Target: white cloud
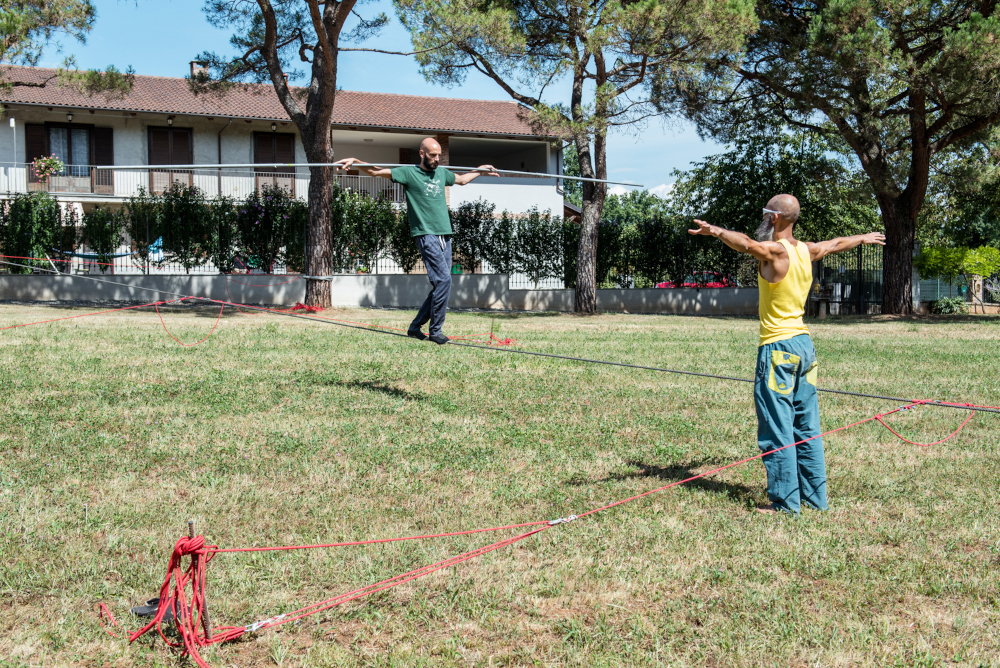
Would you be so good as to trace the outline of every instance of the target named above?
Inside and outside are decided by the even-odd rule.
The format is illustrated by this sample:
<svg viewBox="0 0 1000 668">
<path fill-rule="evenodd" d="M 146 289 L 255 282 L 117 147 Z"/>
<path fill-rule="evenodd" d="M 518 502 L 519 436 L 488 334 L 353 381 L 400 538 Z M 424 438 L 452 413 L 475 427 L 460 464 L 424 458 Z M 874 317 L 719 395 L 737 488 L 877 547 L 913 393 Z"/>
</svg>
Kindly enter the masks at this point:
<svg viewBox="0 0 1000 668">
<path fill-rule="evenodd" d="M 614 185 L 609 188 L 608 193 L 610 195 L 622 196 L 630 191 L 625 187 L 620 185 Z"/>
<path fill-rule="evenodd" d="M 663 199 L 667 199 L 674 188 L 676 184 L 665 184 L 665 183 L 654 187 L 649 190 L 650 193 L 654 195 Z"/>
</svg>

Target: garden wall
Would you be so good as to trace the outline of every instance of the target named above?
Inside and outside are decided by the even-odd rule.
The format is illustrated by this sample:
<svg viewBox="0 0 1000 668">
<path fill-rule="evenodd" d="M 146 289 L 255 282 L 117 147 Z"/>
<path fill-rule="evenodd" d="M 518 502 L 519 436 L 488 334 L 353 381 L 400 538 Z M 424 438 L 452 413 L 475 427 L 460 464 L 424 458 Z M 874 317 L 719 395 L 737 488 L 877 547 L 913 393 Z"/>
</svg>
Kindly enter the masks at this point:
<svg viewBox="0 0 1000 668">
<path fill-rule="evenodd" d="M 171 299 L 178 294 L 251 304 L 276 304 L 291 305 L 304 300 L 305 282 L 294 277 L 277 275 L 99 276 L 105 283 L 74 275 L 1 275 L 0 280 L 0 300 L 33 301 L 151 301 Z M 724 315 L 752 315 L 757 313 L 757 290 L 744 288 L 669 289 L 597 290 L 598 310 L 613 312 Z M 574 290 L 508 290 L 508 276 L 497 274 L 465 274 L 454 276 L 450 307 L 544 311 L 573 311 Z M 331 287 L 333 306 L 418 308 L 430 290 L 426 275 L 344 275 L 334 277 Z"/>
<path fill-rule="evenodd" d="M 756 315 L 758 307 L 758 292 L 756 288 L 714 288 L 692 289 L 683 288 L 679 289 L 619 289 L 597 290 L 597 306 L 600 311 L 635 313 L 655 313 L 700 315 Z M 513 310 L 548 311 L 573 311 L 575 291 L 568 289 L 541 290 L 509 290 L 508 307 Z"/>
</svg>

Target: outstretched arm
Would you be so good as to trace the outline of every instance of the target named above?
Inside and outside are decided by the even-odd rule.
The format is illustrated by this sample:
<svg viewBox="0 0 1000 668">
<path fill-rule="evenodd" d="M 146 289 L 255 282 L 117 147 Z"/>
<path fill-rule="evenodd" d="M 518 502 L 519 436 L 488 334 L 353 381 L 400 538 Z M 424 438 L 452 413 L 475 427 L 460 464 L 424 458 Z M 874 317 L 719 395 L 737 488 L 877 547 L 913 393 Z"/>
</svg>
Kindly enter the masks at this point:
<svg viewBox="0 0 1000 668">
<path fill-rule="evenodd" d="M 391 180 L 391 169 L 368 166 L 357 164 L 359 160 L 355 158 L 347 158 L 336 162 L 338 170 L 346 170 L 351 169 L 353 165 L 360 171 L 370 176 L 386 178 Z"/>
<path fill-rule="evenodd" d="M 455 180 L 456 185 L 464 185 L 472 181 L 485 173 L 490 176 L 500 176 L 492 165 L 482 165 L 475 171 L 468 172 L 458 175 L 456 175 Z"/>
<path fill-rule="evenodd" d="M 874 232 L 861 235 L 855 235 L 848 237 L 840 237 L 821 242 L 813 243 L 807 243 L 807 247 L 810 252 L 811 260 L 816 261 L 829 254 L 843 252 L 855 248 L 860 245 L 885 245 L 885 234 Z"/>
<path fill-rule="evenodd" d="M 786 253 L 783 246 L 775 242 L 759 242 L 744 234 L 709 224 L 704 221 L 695 219 L 694 223 L 699 227 L 695 229 L 689 229 L 688 232 L 693 235 L 703 235 L 716 237 L 728 246 L 739 252 L 751 255 L 759 260 L 766 262 L 773 261 Z"/>
</svg>

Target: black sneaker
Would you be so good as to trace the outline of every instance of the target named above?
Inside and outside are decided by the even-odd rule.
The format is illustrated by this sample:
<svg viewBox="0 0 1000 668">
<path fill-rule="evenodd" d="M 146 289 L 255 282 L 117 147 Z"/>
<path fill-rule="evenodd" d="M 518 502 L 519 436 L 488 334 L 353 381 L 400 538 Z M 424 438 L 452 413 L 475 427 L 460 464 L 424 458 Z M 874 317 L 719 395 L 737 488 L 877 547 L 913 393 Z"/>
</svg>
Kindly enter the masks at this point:
<svg viewBox="0 0 1000 668">
<path fill-rule="evenodd" d="M 431 341 L 439 345 L 447 344 L 451 340 L 447 336 L 442 333 L 438 333 L 426 337 Z"/>
<path fill-rule="evenodd" d="M 413 338 L 417 339 L 422 341 L 428 339 L 427 335 L 423 334 L 419 329 L 407 329 L 407 336 Z"/>
</svg>

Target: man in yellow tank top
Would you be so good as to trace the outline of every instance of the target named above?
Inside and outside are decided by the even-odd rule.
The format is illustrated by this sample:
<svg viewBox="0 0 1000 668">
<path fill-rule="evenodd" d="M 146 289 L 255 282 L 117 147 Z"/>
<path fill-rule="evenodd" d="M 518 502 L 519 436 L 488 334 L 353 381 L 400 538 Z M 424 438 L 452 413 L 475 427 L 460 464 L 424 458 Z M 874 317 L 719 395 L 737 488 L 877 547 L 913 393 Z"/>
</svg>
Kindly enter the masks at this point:
<svg viewBox="0 0 1000 668">
<path fill-rule="evenodd" d="M 697 229 L 688 230 L 691 234 L 713 236 L 737 251 L 751 255 L 759 260 L 758 280 L 760 332 L 754 394 L 758 425 L 758 446 L 764 453 L 816 436 L 821 433 L 816 389 L 817 365 L 815 349 L 803 320 L 805 303 L 813 282 L 811 263 L 827 255 L 852 249 L 862 244 L 884 244 L 884 235 L 876 233 L 837 238 L 817 243 L 797 241 L 792 234 L 799 215 L 800 205 L 794 196 L 784 194 L 772 197 L 764 210 L 764 219 L 755 240 L 744 234 L 696 220 Z M 802 504 L 820 510 L 827 510 L 825 455 L 821 437 L 763 457 L 767 475 L 770 506 L 758 508 L 760 512 L 798 513 Z"/>
</svg>

